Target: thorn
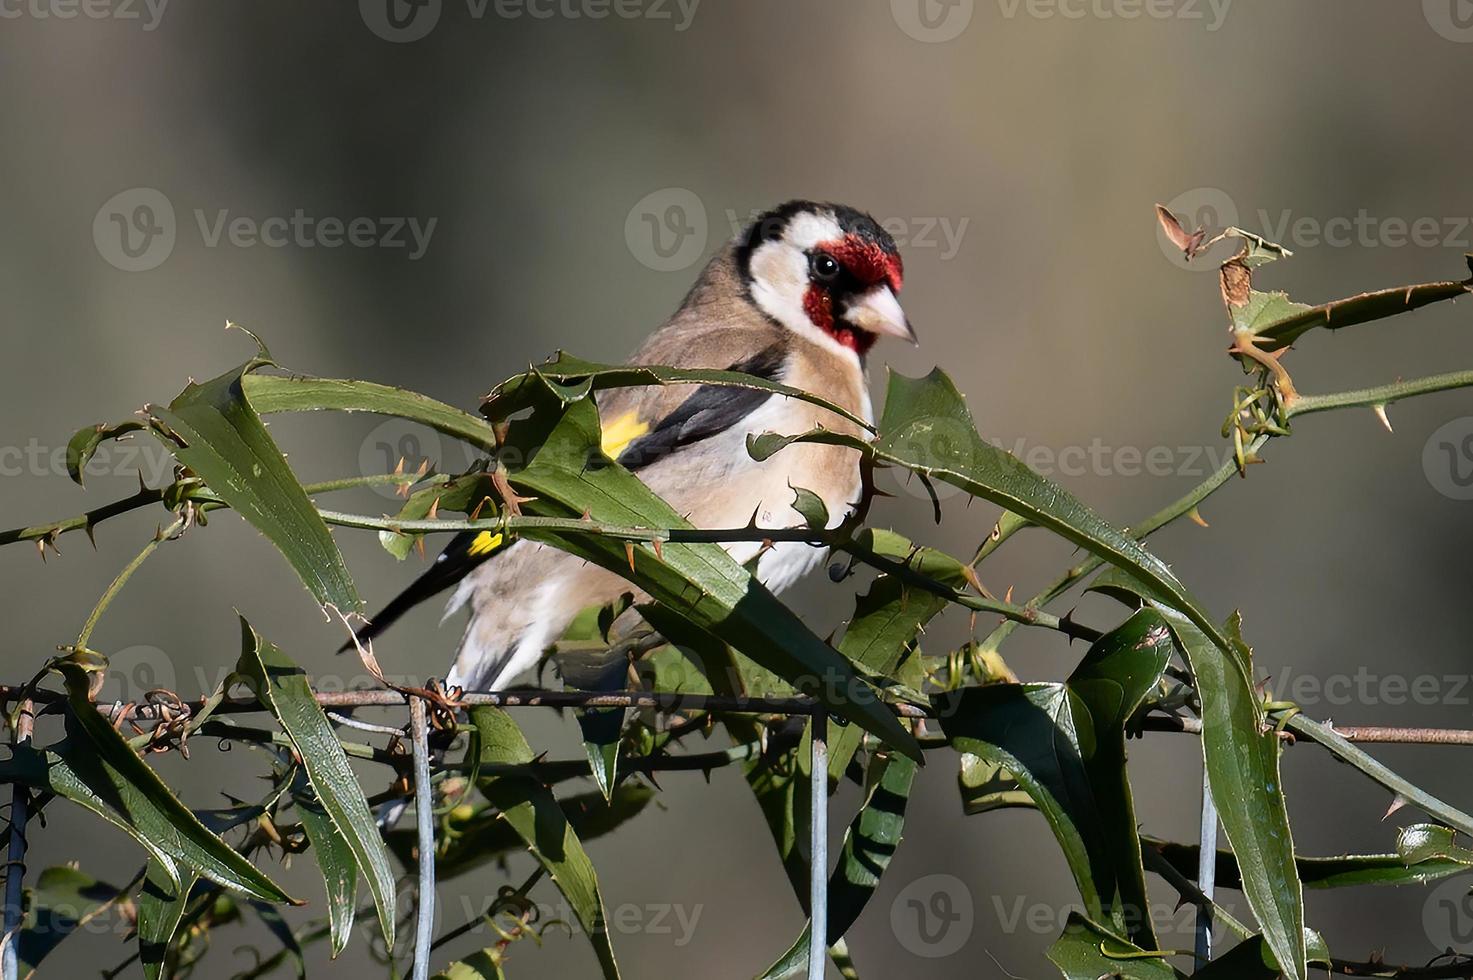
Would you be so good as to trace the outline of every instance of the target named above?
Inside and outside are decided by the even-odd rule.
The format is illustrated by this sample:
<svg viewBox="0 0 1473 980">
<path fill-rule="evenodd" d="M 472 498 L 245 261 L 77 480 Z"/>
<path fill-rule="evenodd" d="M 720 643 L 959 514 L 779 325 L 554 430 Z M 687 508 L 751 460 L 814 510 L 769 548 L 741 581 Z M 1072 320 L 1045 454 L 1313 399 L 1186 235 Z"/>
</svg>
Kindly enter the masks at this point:
<svg viewBox="0 0 1473 980">
<path fill-rule="evenodd" d="M 654 538 L 652 542 L 654 552 L 657 559 L 663 561 L 663 555 L 662 540 L 658 538 Z"/>
<path fill-rule="evenodd" d="M 423 536 L 418 536 L 415 541 L 415 547 L 422 561 L 426 559 L 426 548 L 424 538 Z"/>
<path fill-rule="evenodd" d="M 588 522 L 592 522 L 591 511 L 586 506 L 580 519 Z"/>
<path fill-rule="evenodd" d="M 635 572 L 635 554 L 634 543 L 631 541 L 625 541 L 625 548 L 627 560 L 632 573 Z"/>
<path fill-rule="evenodd" d="M 1373 411 L 1389 433 L 1395 433 L 1387 415 L 1387 407 L 1385 403 L 1380 403 L 1372 406 Z"/>
<path fill-rule="evenodd" d="M 1187 516 L 1196 524 L 1201 527 L 1207 528 L 1211 525 L 1202 517 L 1197 506 L 1193 506 L 1188 512 Z"/>
<path fill-rule="evenodd" d="M 761 508 L 761 503 L 759 502 L 754 509 L 750 518 L 746 526 L 754 530 L 757 526 L 757 518 Z"/>
<path fill-rule="evenodd" d="M 430 462 L 428 457 L 423 458 L 416 472 L 416 476 L 420 478 L 424 477 L 428 473 Z"/>
<path fill-rule="evenodd" d="M 1382 817 L 1383 821 L 1388 818 L 1394 813 L 1406 805 L 1407 801 L 1402 795 L 1398 793 L 1393 798 L 1390 805 Z"/>
<path fill-rule="evenodd" d="M 973 610 L 970 612 L 969 623 L 969 632 L 975 634 L 976 630 L 977 614 L 977 610 Z"/>
<path fill-rule="evenodd" d="M 398 476 L 402 476 L 404 472 L 405 460 L 402 455 L 398 460 L 397 464 L 391 475 Z"/>
<path fill-rule="evenodd" d="M 1005 594 L 1004 601 L 1011 603 L 1014 592 L 1014 587 L 1011 583 L 1007 589 Z"/>
<path fill-rule="evenodd" d="M 480 515 L 485 505 L 490 499 L 488 496 L 484 496 L 477 503 L 469 516 L 470 521 L 479 520 Z"/>
<path fill-rule="evenodd" d="M 977 591 L 982 597 L 989 599 L 995 598 L 986 588 L 981 581 L 975 569 L 971 565 L 963 564 L 961 567 L 961 573 L 971 587 Z"/>
<path fill-rule="evenodd" d="M 438 509 L 441 498 L 437 496 L 432 503 L 427 514 L 427 519 L 432 520 L 437 519 Z"/>
<path fill-rule="evenodd" d="M 46 555 L 44 538 L 38 538 L 36 541 L 38 552 L 44 564 L 46 561 Z"/>
<path fill-rule="evenodd" d="M 89 520 L 83 527 L 84 531 L 95 550 L 97 550 L 97 543 L 95 537 L 95 523 Z"/>
</svg>

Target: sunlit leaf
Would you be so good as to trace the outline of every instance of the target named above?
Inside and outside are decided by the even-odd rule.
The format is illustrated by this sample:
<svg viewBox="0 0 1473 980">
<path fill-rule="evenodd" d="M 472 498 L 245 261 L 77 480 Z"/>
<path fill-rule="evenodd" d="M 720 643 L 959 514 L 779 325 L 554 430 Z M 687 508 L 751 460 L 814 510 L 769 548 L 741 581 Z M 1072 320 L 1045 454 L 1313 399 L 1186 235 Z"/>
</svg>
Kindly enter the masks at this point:
<svg viewBox="0 0 1473 980">
<path fill-rule="evenodd" d="M 168 450 L 206 482 L 208 488 L 262 533 L 283 554 L 318 602 L 346 614 L 357 612 L 362 602 L 329 530 L 297 480 L 245 394 L 242 380 L 262 363 L 253 361 L 207 382 L 191 384 L 166 407 L 147 406 L 150 425 Z"/>
<path fill-rule="evenodd" d="M 269 708 L 293 744 L 317 800 L 356 862 L 373 895 L 387 947 L 392 948 L 395 918 L 395 884 L 389 856 L 357 778 L 321 707 L 316 703 L 308 676 L 275 645 L 261 638 L 242 617 L 242 651 L 235 671 L 261 703 Z M 344 888 L 345 872 L 332 864 L 338 849 L 316 851 L 324 878 L 331 904 L 345 902 L 351 907 L 352 887 Z M 334 955 L 347 943 L 351 914 L 340 909 L 334 916 Z"/>
</svg>

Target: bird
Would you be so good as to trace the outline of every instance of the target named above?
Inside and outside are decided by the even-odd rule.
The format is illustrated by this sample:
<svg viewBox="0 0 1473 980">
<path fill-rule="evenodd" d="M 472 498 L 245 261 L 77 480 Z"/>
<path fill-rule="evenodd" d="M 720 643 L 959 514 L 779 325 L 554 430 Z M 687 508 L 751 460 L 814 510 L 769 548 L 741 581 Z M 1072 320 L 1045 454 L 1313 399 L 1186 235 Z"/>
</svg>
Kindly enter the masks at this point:
<svg viewBox="0 0 1473 980">
<path fill-rule="evenodd" d="M 841 204 L 792 200 L 759 215 L 711 258 L 674 314 L 629 357 L 629 364 L 740 371 L 812 393 L 870 424 L 873 414 L 866 373 L 867 354 L 882 336 L 918 342 L 898 299 L 903 279 L 903 262 L 893 237 L 871 215 Z M 679 385 L 613 388 L 596 393 L 604 454 L 634 473 L 698 528 L 788 528 L 805 523 L 795 505 L 795 487 L 809 490 L 823 501 L 833 528 L 853 512 L 862 493 L 860 452 L 851 446 L 796 444 L 760 463 L 747 452 L 748 434 L 801 432 L 820 427 L 862 438 L 866 435 L 853 421 L 820 405 L 763 390 L 720 385 Z M 614 602 L 635 588 L 615 573 L 543 544 L 486 531 L 465 531 L 454 537 L 424 573 L 357 632 L 360 644 L 378 636 L 410 608 L 453 587 L 442 621 L 467 606 L 470 613 L 445 685 L 466 690 L 500 690 L 535 666 L 582 609 Z M 825 548 L 797 540 L 770 544 L 750 541 L 723 544 L 737 562 L 757 560 L 756 577 L 778 593 L 824 561 Z"/>
</svg>

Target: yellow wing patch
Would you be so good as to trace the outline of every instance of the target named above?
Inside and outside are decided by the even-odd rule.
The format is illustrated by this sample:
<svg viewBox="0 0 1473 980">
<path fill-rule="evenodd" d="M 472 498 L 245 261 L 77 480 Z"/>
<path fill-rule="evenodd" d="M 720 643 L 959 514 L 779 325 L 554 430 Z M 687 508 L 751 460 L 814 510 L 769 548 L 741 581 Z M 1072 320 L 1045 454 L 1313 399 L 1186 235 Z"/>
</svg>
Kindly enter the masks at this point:
<svg viewBox="0 0 1473 980">
<path fill-rule="evenodd" d="M 468 550 L 469 556 L 480 556 L 490 554 L 503 543 L 504 537 L 500 532 L 482 531 L 477 534 Z"/>
<path fill-rule="evenodd" d="M 634 440 L 647 433 L 650 427 L 648 423 L 639 419 L 636 412 L 631 411 L 612 420 L 602 427 L 601 451 L 611 459 L 616 459 Z"/>
</svg>

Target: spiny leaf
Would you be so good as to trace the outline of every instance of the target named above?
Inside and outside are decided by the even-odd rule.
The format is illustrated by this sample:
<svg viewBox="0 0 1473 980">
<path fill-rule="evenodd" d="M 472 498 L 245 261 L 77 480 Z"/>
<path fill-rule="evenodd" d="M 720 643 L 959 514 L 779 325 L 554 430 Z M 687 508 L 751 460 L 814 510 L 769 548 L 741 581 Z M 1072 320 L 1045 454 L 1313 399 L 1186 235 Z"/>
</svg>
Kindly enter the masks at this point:
<svg viewBox="0 0 1473 980">
<path fill-rule="evenodd" d="M 267 537 L 287 559 L 318 602 L 347 614 L 359 611 L 362 602 L 330 532 L 245 395 L 243 379 L 263 363 L 254 360 L 203 384 L 192 383 L 166 407 L 147 407 L 151 428 L 170 452 L 202 478 L 210 489 Z"/>
<path fill-rule="evenodd" d="M 482 780 L 481 789 L 555 881 L 591 941 L 605 980 L 617 980 L 619 974 L 607 927 L 606 914 L 595 871 L 581 843 L 551 791 L 531 776 L 501 775 Z M 469 710 L 479 741 L 479 761 L 483 765 L 530 763 L 535 756 L 518 727 L 507 712 L 491 706 L 476 706 Z"/>
<path fill-rule="evenodd" d="M 317 704 L 307 675 L 276 646 L 260 637 L 245 619 L 241 617 L 242 651 L 235 669 L 260 702 L 269 708 L 291 741 L 318 802 L 347 847 L 373 894 L 386 946 L 392 950 L 395 927 L 395 883 L 387 851 L 361 787 L 321 707 Z M 329 903 L 347 903 L 334 914 L 333 955 L 346 944 L 351 921 L 352 887 L 343 888 L 346 871 L 334 865 L 337 848 L 316 852 L 329 894 Z"/>
</svg>

